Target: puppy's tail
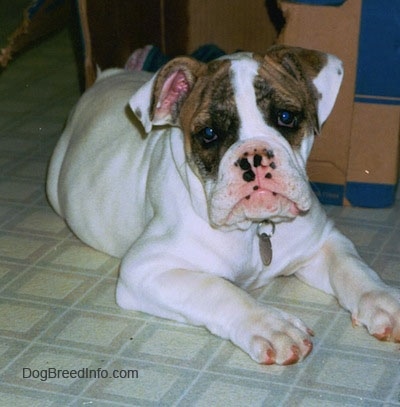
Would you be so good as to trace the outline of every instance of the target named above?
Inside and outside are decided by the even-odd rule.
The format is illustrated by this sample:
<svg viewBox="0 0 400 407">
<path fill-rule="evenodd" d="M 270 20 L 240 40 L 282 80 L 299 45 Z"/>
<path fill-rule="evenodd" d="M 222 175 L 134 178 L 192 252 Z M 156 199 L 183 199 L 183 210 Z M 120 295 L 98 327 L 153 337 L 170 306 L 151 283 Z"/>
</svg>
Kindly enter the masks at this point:
<svg viewBox="0 0 400 407">
<path fill-rule="evenodd" d="M 125 71 L 124 69 L 118 68 L 110 68 L 102 71 L 100 67 L 97 64 L 96 69 L 97 73 L 96 78 L 96 82 Z"/>
</svg>

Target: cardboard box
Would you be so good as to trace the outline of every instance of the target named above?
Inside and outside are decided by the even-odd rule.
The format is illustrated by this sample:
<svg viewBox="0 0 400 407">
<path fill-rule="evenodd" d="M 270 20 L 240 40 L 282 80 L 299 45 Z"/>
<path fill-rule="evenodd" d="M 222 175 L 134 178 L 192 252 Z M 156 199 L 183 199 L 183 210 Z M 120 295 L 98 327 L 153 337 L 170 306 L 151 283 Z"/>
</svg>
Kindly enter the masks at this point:
<svg viewBox="0 0 400 407">
<path fill-rule="evenodd" d="M 334 109 L 324 128 L 321 136 L 317 139 L 309 160 L 308 172 L 316 193 L 322 202 L 333 204 L 350 204 L 354 206 L 375 207 L 385 207 L 394 203 L 396 186 L 398 181 L 400 110 L 400 55 L 398 51 L 400 40 L 400 3 L 389 0 L 281 0 L 280 4 L 286 20 L 286 25 L 278 40 L 280 43 L 317 49 L 335 54 L 343 60 L 345 68 L 344 80 Z"/>
<path fill-rule="evenodd" d="M 92 84 L 96 75 L 96 64 L 102 69 L 110 67 L 123 66 L 133 50 L 149 44 L 158 46 L 163 53 L 171 57 L 190 53 L 200 46 L 211 43 L 217 45 L 226 52 L 230 53 L 239 49 L 263 53 L 276 39 L 277 33 L 269 18 L 264 0 L 133 0 L 79 0 L 79 10 L 85 47 L 85 74 L 87 87 Z"/>
</svg>

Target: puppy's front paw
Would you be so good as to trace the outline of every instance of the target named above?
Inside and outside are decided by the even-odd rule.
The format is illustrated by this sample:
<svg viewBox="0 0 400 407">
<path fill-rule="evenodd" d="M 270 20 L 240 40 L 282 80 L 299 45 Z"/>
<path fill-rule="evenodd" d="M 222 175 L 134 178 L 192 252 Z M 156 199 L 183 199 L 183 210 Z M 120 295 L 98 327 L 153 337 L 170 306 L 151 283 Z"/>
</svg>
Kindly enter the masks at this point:
<svg viewBox="0 0 400 407">
<path fill-rule="evenodd" d="M 313 333 L 301 320 L 281 311 L 271 308 L 267 309 L 258 310 L 250 315 L 238 328 L 233 342 L 240 346 L 243 350 L 249 354 L 251 358 L 259 363 L 269 365 L 274 364 L 287 365 L 299 362 L 307 356 L 311 351 L 313 346 L 311 340 Z"/>
<path fill-rule="evenodd" d="M 365 294 L 360 298 L 358 309 L 352 316 L 353 325 L 364 325 L 368 329 L 369 333 L 378 339 L 384 341 L 400 342 L 400 293 L 395 291 L 390 291 L 376 290 Z"/>
</svg>

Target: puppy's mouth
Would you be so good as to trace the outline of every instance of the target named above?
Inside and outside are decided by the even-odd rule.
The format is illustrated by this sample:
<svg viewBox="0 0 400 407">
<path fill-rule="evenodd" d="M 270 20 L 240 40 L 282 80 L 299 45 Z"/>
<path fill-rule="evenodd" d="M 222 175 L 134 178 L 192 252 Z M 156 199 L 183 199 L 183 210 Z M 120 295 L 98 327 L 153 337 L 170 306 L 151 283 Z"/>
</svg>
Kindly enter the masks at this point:
<svg viewBox="0 0 400 407">
<path fill-rule="evenodd" d="M 232 206 L 230 210 L 226 211 L 224 218 L 213 218 L 215 225 L 220 227 L 225 226 L 236 226 L 240 228 L 248 228 L 252 222 L 260 222 L 268 219 L 277 223 L 285 221 L 289 221 L 297 217 L 307 214 L 310 208 L 309 206 L 302 206 L 279 193 L 263 188 L 258 188 L 241 198 Z"/>
<path fill-rule="evenodd" d="M 236 158 L 231 166 L 223 165 L 221 176 L 216 184 L 211 196 L 211 207 L 210 216 L 212 223 L 220 227 L 231 227 L 235 225 L 240 228 L 247 228 L 252 223 L 268 219 L 275 222 L 289 221 L 308 212 L 311 206 L 311 191 L 307 180 L 297 167 L 288 160 L 284 160 L 284 154 L 277 155 L 270 149 L 251 146 L 251 150 L 246 143 L 246 149 L 242 148 L 239 154 L 235 154 Z"/>
<path fill-rule="evenodd" d="M 294 202 L 279 193 L 266 189 L 255 186 L 253 191 L 240 200 L 233 208 L 232 211 L 240 210 L 240 207 L 245 209 L 250 212 L 254 212 L 255 215 L 254 220 L 261 220 L 266 218 L 264 212 L 266 211 L 270 214 L 268 218 L 272 217 L 278 213 L 287 212 L 286 217 L 295 217 L 301 214 L 307 213 L 309 208 L 302 209 Z"/>
</svg>

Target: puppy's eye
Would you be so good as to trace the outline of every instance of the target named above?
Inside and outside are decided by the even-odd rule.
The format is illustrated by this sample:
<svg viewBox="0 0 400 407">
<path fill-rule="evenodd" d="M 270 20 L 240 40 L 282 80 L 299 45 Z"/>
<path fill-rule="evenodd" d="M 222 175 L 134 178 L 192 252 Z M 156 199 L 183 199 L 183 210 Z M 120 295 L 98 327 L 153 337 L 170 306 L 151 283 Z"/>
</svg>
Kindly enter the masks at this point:
<svg viewBox="0 0 400 407">
<path fill-rule="evenodd" d="M 287 127 L 289 128 L 293 128 L 297 127 L 298 121 L 297 116 L 293 112 L 286 110 L 279 110 L 277 113 L 277 122 L 279 126 Z"/>
<path fill-rule="evenodd" d="M 216 132 L 212 128 L 208 127 L 206 127 L 198 133 L 199 136 L 203 142 L 205 146 L 208 146 L 217 140 L 218 140 L 218 136 Z"/>
</svg>

